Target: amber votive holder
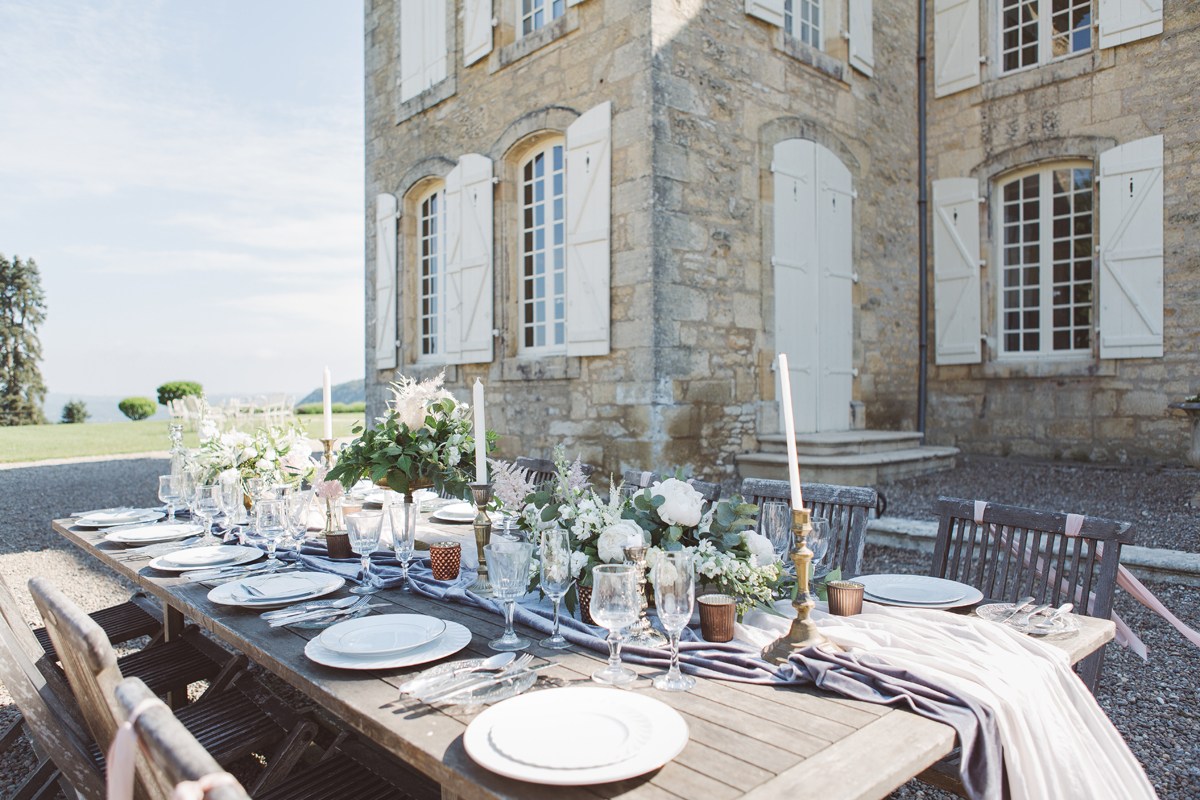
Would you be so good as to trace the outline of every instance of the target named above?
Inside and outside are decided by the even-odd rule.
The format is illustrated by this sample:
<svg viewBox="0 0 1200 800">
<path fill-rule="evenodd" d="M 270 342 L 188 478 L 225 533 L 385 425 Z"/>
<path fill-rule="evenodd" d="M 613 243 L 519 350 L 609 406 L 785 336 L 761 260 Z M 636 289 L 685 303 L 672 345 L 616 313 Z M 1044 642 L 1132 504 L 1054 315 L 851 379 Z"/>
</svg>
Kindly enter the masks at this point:
<svg viewBox="0 0 1200 800">
<path fill-rule="evenodd" d="M 862 609 L 865 585 L 856 582 L 839 580 L 827 582 L 826 586 L 828 602 L 828 609 L 830 614 L 840 616 L 852 616 L 861 613 Z"/>
<path fill-rule="evenodd" d="M 429 549 L 432 573 L 434 580 L 441 581 L 452 581 L 457 579 L 460 573 L 461 561 L 461 545 L 457 542 L 442 541 L 430 543 Z"/>
<path fill-rule="evenodd" d="M 732 596 L 721 594 L 707 594 L 696 599 L 699 607 L 702 637 L 709 642 L 728 642 L 734 638 L 734 628 L 736 617 L 736 601 Z"/>
<path fill-rule="evenodd" d="M 356 554 L 352 551 L 348 534 L 344 531 L 339 532 L 330 532 L 325 534 L 325 539 L 329 558 L 336 559 L 347 559 L 356 557 Z"/>
</svg>

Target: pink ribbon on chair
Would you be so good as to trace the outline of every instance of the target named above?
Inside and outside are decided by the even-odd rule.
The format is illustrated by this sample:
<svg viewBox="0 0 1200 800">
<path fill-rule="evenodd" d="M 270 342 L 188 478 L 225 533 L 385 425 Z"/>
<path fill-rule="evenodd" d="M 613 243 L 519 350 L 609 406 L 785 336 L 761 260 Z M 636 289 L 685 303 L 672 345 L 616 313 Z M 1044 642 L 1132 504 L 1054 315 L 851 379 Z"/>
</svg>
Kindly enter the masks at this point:
<svg viewBox="0 0 1200 800">
<path fill-rule="evenodd" d="M 106 765 L 106 788 L 107 800 L 132 800 L 134 793 L 134 780 L 135 764 L 138 748 L 138 738 L 134 725 L 139 716 L 150 708 L 159 705 L 166 707 L 160 698 L 147 698 L 140 702 L 134 709 L 127 720 L 120 725 L 109 748 Z"/>
<path fill-rule="evenodd" d="M 205 800 L 208 792 L 223 786 L 241 786 L 236 778 L 227 772 L 222 771 L 206 775 L 194 781 L 184 781 L 175 786 L 171 796 L 171 800 Z"/>
</svg>

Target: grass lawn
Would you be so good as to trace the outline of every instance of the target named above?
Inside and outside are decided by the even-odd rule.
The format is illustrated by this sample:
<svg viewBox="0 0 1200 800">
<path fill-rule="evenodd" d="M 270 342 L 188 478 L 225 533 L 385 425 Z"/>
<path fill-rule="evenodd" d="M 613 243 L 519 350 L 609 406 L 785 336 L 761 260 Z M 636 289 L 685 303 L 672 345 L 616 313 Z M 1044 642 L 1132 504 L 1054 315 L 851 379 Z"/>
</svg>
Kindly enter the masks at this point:
<svg viewBox="0 0 1200 800">
<path fill-rule="evenodd" d="M 25 462 L 52 459 L 162 451 L 169 450 L 168 421 L 146 420 L 148 421 L 86 424 L 51 424 L 35 426 L 0 427 L 0 463 Z M 360 413 L 333 414 L 334 436 L 349 436 L 352 425 L 364 418 Z M 311 437 L 316 438 L 321 435 L 322 415 L 306 415 L 299 418 Z M 198 445 L 196 433 L 185 429 L 184 444 L 190 448 Z"/>
</svg>

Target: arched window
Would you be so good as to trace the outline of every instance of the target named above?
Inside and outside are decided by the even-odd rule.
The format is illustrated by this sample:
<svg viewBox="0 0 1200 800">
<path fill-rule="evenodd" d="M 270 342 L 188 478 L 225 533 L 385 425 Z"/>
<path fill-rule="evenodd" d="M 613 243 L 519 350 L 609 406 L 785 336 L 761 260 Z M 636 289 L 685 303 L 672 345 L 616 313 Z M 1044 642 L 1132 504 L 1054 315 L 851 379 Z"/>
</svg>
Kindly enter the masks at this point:
<svg viewBox="0 0 1200 800">
<path fill-rule="evenodd" d="M 445 350 L 444 336 L 445 332 L 445 195 L 444 184 L 439 183 L 419 200 L 418 207 L 417 257 L 419 281 L 418 304 L 419 321 L 420 357 L 442 356 Z"/>
<path fill-rule="evenodd" d="M 566 249 L 565 144 L 561 138 L 543 144 L 520 164 L 520 246 L 521 350 L 528 352 L 552 352 L 564 350 L 566 344 Z"/>
</svg>

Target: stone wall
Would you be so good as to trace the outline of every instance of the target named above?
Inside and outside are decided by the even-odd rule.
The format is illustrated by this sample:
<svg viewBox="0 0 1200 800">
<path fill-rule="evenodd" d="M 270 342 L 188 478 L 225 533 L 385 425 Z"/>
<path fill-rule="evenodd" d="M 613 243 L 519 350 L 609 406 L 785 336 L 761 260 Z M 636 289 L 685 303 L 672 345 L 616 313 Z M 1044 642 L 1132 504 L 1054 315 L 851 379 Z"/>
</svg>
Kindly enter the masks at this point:
<svg viewBox="0 0 1200 800">
<path fill-rule="evenodd" d="M 1187 449 L 1188 423 L 1166 406 L 1199 390 L 1200 262 L 1196 201 L 1200 193 L 1200 118 L 1195 97 L 1200 70 L 1200 5 L 1192 3 L 1166 3 L 1164 34 L 1111 49 L 1099 50 L 1001 78 L 985 78 L 981 86 L 930 102 L 930 179 L 969 176 L 985 179 L 1001 170 L 1064 156 L 1093 156 L 1110 147 L 1155 134 L 1164 135 L 1164 358 L 1109 360 L 1090 359 L 1080 365 L 999 365 L 985 344 L 983 365 L 932 367 L 927 441 L 995 454 L 1106 461 L 1182 459 Z M 995 273 L 986 265 L 982 273 L 985 331 L 995 336 Z M 981 218 L 982 256 L 989 264 L 998 263 L 989 219 Z M 983 18 L 983 37 L 986 42 L 991 20 Z"/>
</svg>

